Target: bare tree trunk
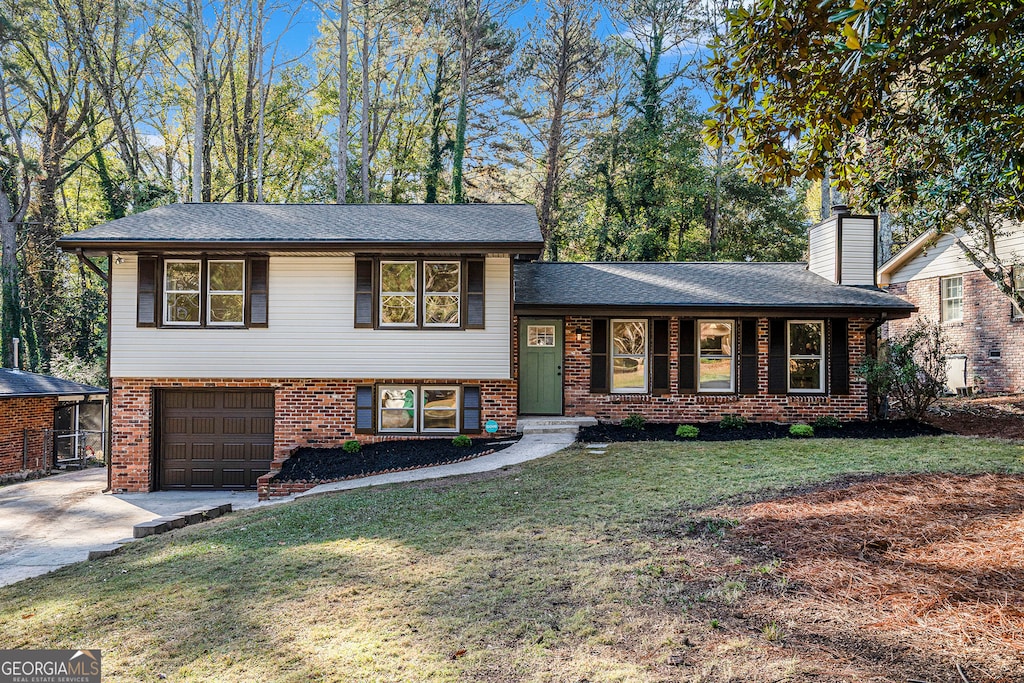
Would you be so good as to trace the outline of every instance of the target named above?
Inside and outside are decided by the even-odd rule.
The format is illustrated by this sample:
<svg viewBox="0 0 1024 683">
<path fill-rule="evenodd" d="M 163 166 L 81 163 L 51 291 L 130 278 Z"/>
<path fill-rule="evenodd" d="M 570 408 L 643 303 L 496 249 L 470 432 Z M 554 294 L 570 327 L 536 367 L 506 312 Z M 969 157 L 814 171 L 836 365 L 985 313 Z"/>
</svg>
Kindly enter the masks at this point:
<svg viewBox="0 0 1024 683">
<path fill-rule="evenodd" d="M 466 134 L 468 111 L 468 92 L 469 72 L 472 65 L 470 38 L 468 34 L 472 29 L 467 25 L 471 20 L 464 15 L 462 19 L 463 24 L 460 37 L 460 73 L 458 99 L 458 108 L 453 155 L 452 182 L 452 203 L 463 203 L 465 199 L 463 184 L 463 170 L 466 141 Z M 463 5 L 464 14 L 469 12 L 469 3 L 464 0 Z"/>
<path fill-rule="evenodd" d="M 205 106 L 207 97 L 206 84 L 205 30 L 202 13 L 202 0 L 188 0 L 189 17 L 192 23 L 190 28 L 191 36 L 192 61 L 195 73 L 194 93 L 195 97 L 194 136 L 194 151 L 192 161 L 192 202 L 203 202 L 203 166 L 206 144 L 204 129 L 206 118 Z"/>
<path fill-rule="evenodd" d="M 443 150 L 440 140 L 443 124 L 443 93 L 445 78 L 445 61 L 444 54 L 439 50 L 436 56 L 436 67 L 434 84 L 430 91 L 429 100 L 430 105 L 429 118 L 430 135 L 428 165 L 424 176 L 425 198 L 425 203 L 436 203 L 438 196 L 438 187 L 442 166 L 442 158 Z"/>
<path fill-rule="evenodd" d="M 25 156 L 20 133 L 13 124 L 7 97 L 7 85 L 3 66 L 0 62 L 0 115 L 13 140 L 16 157 L 10 164 L 19 168 L 21 184 L 16 207 L 4 183 L 0 183 L 0 295 L 2 299 L 0 310 L 0 347 L 3 367 L 12 367 L 14 363 L 12 339 L 19 336 L 22 324 L 17 249 L 17 235 L 31 199 L 31 185 L 25 162 Z"/>
<path fill-rule="evenodd" d="M 826 166 L 820 184 L 820 194 L 821 220 L 823 221 L 829 218 L 831 214 L 831 192 L 828 168 Z"/>
<path fill-rule="evenodd" d="M 341 204 L 346 203 L 347 185 L 347 136 L 349 112 L 348 81 L 348 42 L 349 0 L 340 0 L 340 16 L 338 28 L 339 50 L 339 106 L 338 129 L 336 185 L 336 203 Z"/>
<path fill-rule="evenodd" d="M 370 51 L 369 47 L 370 17 L 369 0 L 364 0 L 363 32 L 361 49 L 362 61 L 362 99 L 360 128 L 361 140 L 361 157 L 360 174 L 362 197 L 363 203 L 369 203 L 370 196 L 369 175 L 369 158 L 370 154 L 369 145 L 370 117 L 369 108 L 370 104 L 369 87 L 369 63 Z"/>
<path fill-rule="evenodd" d="M 712 216 L 709 239 L 710 256 L 711 260 L 717 260 L 717 255 L 720 236 L 721 205 L 722 193 L 722 176 L 725 146 L 721 143 L 716 150 L 716 154 Z"/>
</svg>

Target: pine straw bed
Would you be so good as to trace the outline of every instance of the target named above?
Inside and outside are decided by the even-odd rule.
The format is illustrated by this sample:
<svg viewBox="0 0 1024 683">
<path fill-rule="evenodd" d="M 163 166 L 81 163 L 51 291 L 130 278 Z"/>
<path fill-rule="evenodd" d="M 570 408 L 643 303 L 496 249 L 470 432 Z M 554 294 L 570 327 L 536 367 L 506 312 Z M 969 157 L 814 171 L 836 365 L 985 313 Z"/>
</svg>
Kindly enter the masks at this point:
<svg viewBox="0 0 1024 683">
<path fill-rule="evenodd" d="M 949 664 L 971 664 L 971 681 L 1024 680 L 1024 476 L 989 475 L 920 475 L 885 478 L 853 485 L 716 511 L 740 523 L 728 536 L 744 545 L 754 544 L 783 562 L 780 568 L 791 584 L 782 602 L 792 602 L 795 593 L 800 605 L 773 605 L 791 614 L 815 612 L 814 621 L 856 625 L 856 630 L 873 640 L 895 641 L 929 660 L 935 657 Z"/>
</svg>

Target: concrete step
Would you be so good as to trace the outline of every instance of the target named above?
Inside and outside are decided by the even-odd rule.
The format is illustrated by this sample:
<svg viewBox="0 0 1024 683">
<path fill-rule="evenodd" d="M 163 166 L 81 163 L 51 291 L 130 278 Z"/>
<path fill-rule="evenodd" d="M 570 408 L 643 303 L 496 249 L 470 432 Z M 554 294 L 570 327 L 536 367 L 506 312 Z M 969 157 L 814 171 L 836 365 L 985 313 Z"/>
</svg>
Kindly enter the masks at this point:
<svg viewBox="0 0 1024 683">
<path fill-rule="evenodd" d="M 522 435 L 541 434 L 567 434 L 575 436 L 578 431 L 578 426 L 546 425 L 528 425 L 520 428 L 519 431 Z"/>
<path fill-rule="evenodd" d="M 570 433 L 575 434 L 581 426 L 597 425 L 597 419 L 590 417 L 564 417 L 554 416 L 542 417 L 521 417 L 517 423 L 517 432 L 525 434 L 530 433 Z M 547 431 L 553 428 L 558 428 L 553 431 Z"/>
</svg>

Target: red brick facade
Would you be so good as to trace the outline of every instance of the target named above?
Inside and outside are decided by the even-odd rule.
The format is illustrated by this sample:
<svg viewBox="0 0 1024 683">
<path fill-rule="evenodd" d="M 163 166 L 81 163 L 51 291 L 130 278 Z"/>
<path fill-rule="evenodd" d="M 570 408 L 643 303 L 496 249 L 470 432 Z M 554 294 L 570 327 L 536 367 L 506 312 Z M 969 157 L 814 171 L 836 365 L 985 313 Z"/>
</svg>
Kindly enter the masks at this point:
<svg viewBox="0 0 1024 683">
<path fill-rule="evenodd" d="M 980 392 L 1024 392 L 1024 320 L 1011 316 L 1011 303 L 982 272 L 963 272 L 963 304 L 961 322 L 942 322 L 943 332 L 947 343 L 946 354 L 965 354 L 967 359 L 967 384 Z M 920 317 L 936 323 L 940 320 L 940 277 L 935 277 L 890 285 L 886 290 L 901 297 L 917 306 L 919 310 L 912 318 L 892 321 L 887 325 L 890 333 L 902 333 Z"/>
<path fill-rule="evenodd" d="M 274 389 L 275 395 L 274 456 L 273 470 L 279 467 L 296 448 L 304 446 L 333 447 L 351 439 L 369 442 L 400 438 L 423 438 L 419 435 L 381 435 L 355 434 L 356 386 L 381 383 L 372 379 L 237 379 L 113 378 L 111 384 L 112 419 L 111 436 L 112 487 L 114 491 L 150 491 L 154 485 L 153 460 L 153 436 L 157 425 L 152 425 L 154 390 L 164 388 Z M 494 420 L 499 424 L 499 436 L 514 433 L 517 413 L 515 383 L 511 380 L 450 381 L 403 379 L 388 379 L 387 384 L 449 385 L 453 384 L 476 385 L 481 389 L 481 421 Z"/>
<path fill-rule="evenodd" d="M 23 471 L 37 471 L 45 468 L 44 455 L 43 430 L 54 428 L 54 412 L 58 403 L 56 396 L 48 397 L 16 397 L 0 399 L 0 477 Z M 25 447 L 27 437 L 27 464 L 25 460 Z"/>
<path fill-rule="evenodd" d="M 786 423 L 809 421 L 828 414 L 842 420 L 862 420 L 868 418 L 867 384 L 853 371 L 864 359 L 867 328 L 874 322 L 867 319 L 850 319 L 848 328 L 849 340 L 849 395 L 824 395 L 768 394 L 768 318 L 758 320 L 758 392 L 752 395 L 680 393 L 678 384 L 679 352 L 679 318 L 672 318 L 670 326 L 670 364 L 671 392 L 665 395 L 637 394 L 591 393 L 590 385 L 591 317 L 569 316 L 565 319 L 564 391 L 564 415 L 569 416 L 589 416 L 604 420 L 620 420 L 632 414 L 638 414 L 653 422 L 685 423 L 719 421 L 724 415 L 740 415 L 752 421 L 776 421 Z M 514 360 L 518 365 L 518 343 Z M 581 338 L 575 339 L 578 328 Z"/>
</svg>

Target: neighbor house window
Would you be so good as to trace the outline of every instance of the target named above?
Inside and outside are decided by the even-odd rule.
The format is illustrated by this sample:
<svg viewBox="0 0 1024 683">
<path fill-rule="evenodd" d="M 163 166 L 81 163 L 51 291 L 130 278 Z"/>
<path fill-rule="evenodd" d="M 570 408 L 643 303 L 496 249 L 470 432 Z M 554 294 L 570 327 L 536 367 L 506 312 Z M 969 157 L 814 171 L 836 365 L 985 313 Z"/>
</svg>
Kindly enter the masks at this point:
<svg viewBox="0 0 1024 683">
<path fill-rule="evenodd" d="M 963 280 L 962 276 L 955 276 L 940 279 L 940 315 L 943 322 L 962 321 L 963 293 Z"/>
<path fill-rule="evenodd" d="M 441 432 L 450 433 L 458 431 L 460 402 L 459 397 L 459 388 L 454 386 L 387 385 L 378 388 L 378 431 L 383 432 L 404 433 L 427 432 Z"/>
<path fill-rule="evenodd" d="M 380 265 L 380 325 L 385 326 L 415 326 L 417 322 L 416 312 L 417 306 L 417 297 L 416 282 L 417 264 L 413 261 L 382 261 Z"/>
<path fill-rule="evenodd" d="M 458 327 L 460 323 L 460 309 L 461 273 L 460 262 L 428 262 L 424 262 L 423 279 L 424 302 L 423 307 L 424 326 L 449 327 Z"/>
<path fill-rule="evenodd" d="M 615 393 L 646 393 L 648 386 L 647 357 L 648 348 L 647 335 L 647 320 L 611 320 L 612 340 L 612 374 L 611 391 Z"/>
<path fill-rule="evenodd" d="M 245 291 L 245 260 L 209 260 L 208 267 L 207 323 L 211 325 L 244 325 Z"/>
<path fill-rule="evenodd" d="M 787 328 L 788 363 L 789 367 L 788 386 L 790 392 L 820 392 L 824 390 L 824 321 L 789 321 Z"/>
<path fill-rule="evenodd" d="M 198 260 L 165 260 L 164 265 L 164 323 L 170 325 L 200 324 L 200 304 L 201 294 L 200 290 L 202 261 Z"/>
<path fill-rule="evenodd" d="M 734 366 L 733 362 L 734 344 L 734 322 L 727 320 L 701 320 L 699 324 L 699 377 L 698 390 L 702 392 L 728 392 L 734 390 Z"/>
<path fill-rule="evenodd" d="M 1012 280 L 1014 293 L 1020 295 L 1024 294 L 1024 264 L 1017 264 L 1012 267 Z M 1012 304 L 1012 313 L 1014 319 L 1024 318 L 1024 313 L 1015 301 Z"/>
</svg>

